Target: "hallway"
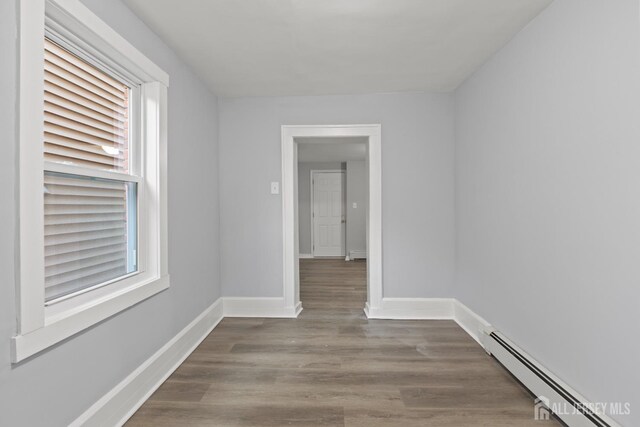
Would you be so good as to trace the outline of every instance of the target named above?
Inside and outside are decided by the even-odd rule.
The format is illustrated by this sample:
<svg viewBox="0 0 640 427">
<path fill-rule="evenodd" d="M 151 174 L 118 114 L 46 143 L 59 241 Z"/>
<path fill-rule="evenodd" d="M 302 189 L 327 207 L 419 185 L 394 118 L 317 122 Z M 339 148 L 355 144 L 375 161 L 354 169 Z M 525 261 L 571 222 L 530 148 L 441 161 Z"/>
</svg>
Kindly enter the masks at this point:
<svg viewBox="0 0 640 427">
<path fill-rule="evenodd" d="M 349 262 L 339 259 L 300 259 L 300 298 L 304 308 L 303 313 L 309 310 L 352 310 L 361 313 L 367 298 L 366 279 L 366 261 L 362 260 Z"/>
<path fill-rule="evenodd" d="M 415 321 L 367 320 L 362 310 L 366 295 L 366 262 L 346 262 L 339 260 L 301 260 L 301 297 L 304 309 L 298 319 L 226 318 L 219 325 L 128 422 L 128 426 L 344 426 L 374 427 L 379 426 L 528 426 L 559 425 L 554 421 L 534 421 L 533 397 L 453 321 Z"/>
</svg>

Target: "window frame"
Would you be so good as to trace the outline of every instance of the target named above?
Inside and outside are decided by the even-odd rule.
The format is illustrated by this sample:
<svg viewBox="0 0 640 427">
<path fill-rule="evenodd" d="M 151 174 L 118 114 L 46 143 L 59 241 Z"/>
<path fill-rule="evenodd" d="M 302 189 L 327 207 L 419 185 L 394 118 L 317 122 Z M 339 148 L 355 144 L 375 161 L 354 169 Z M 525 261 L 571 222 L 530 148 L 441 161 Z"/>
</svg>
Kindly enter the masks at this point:
<svg viewBox="0 0 640 427">
<path fill-rule="evenodd" d="M 167 110 L 167 92 L 169 76 L 99 18 L 78 0 L 31 0 L 20 3 L 19 114 L 19 206 L 18 249 L 19 273 L 16 298 L 18 324 L 16 334 L 12 339 L 12 362 L 19 362 L 168 288 L 169 284 L 167 241 L 167 180 L 166 176 Z M 79 48 L 86 55 L 139 87 L 137 107 L 131 108 L 132 144 L 138 139 L 137 147 L 131 147 L 139 167 L 126 174 L 91 169 L 91 176 L 137 183 L 138 209 L 138 271 L 114 281 L 106 286 L 99 286 L 45 305 L 44 287 L 44 170 L 74 174 L 87 175 L 87 168 L 44 162 L 44 37 L 50 33 Z"/>
</svg>

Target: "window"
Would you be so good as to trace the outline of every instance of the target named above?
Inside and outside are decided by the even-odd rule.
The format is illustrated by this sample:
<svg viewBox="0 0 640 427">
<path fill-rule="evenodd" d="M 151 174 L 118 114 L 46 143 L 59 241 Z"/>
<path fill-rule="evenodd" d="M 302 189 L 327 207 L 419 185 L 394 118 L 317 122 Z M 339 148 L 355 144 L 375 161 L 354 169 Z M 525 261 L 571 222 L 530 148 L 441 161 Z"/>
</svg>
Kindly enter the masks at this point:
<svg viewBox="0 0 640 427">
<path fill-rule="evenodd" d="M 20 361 L 167 288 L 169 284 L 167 264 L 166 179 L 166 111 L 168 76 L 77 0 L 33 0 L 22 4 L 20 20 L 20 214 L 19 235 L 20 273 L 17 292 L 19 328 L 13 340 L 13 362 Z"/>
<path fill-rule="evenodd" d="M 112 283 L 118 279 L 137 272 L 137 184 L 140 178 L 134 172 L 139 169 L 130 155 L 130 146 L 138 144 L 130 139 L 130 94 L 133 86 L 98 68 L 47 37 L 44 44 L 45 72 L 44 113 L 44 207 L 45 303 L 50 304 L 81 292 Z M 117 172 L 110 180 L 94 176 L 99 169 L 102 173 Z M 63 165 L 73 166 L 71 173 Z"/>
</svg>

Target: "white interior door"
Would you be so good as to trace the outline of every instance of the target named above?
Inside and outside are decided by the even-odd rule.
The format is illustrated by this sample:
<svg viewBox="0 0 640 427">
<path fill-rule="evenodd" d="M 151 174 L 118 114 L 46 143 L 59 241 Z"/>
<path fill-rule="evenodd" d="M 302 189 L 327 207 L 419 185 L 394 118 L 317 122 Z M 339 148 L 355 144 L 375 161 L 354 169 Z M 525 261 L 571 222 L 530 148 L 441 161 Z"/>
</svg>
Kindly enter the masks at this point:
<svg viewBox="0 0 640 427">
<path fill-rule="evenodd" d="M 313 199 L 312 217 L 313 229 L 313 256 L 345 256 L 345 226 L 344 193 L 344 173 L 339 171 L 333 172 L 324 172 L 314 171 L 312 175 Z"/>
</svg>

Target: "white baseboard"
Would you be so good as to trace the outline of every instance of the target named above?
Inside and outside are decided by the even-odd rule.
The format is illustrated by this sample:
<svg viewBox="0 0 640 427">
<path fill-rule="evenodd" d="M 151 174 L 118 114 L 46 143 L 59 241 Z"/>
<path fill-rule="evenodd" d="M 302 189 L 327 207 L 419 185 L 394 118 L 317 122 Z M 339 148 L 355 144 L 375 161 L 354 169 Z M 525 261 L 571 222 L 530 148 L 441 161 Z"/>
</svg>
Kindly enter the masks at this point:
<svg viewBox="0 0 640 427">
<path fill-rule="evenodd" d="M 483 336 L 493 330 L 492 326 L 485 320 L 456 299 L 453 305 L 453 318 L 458 324 L 464 330 L 482 346 L 484 347 L 483 340 Z"/>
<path fill-rule="evenodd" d="M 303 253 L 299 254 L 299 259 L 313 259 L 314 257 L 314 255 L 312 254 L 301 254 Z"/>
<path fill-rule="evenodd" d="M 224 297 L 223 310 L 225 317 L 258 317 L 281 318 L 295 318 L 302 310 L 302 306 L 300 302 L 294 307 L 286 307 L 284 297 L 261 297 L 257 298 L 251 297 Z"/>
<path fill-rule="evenodd" d="M 223 319 L 223 302 L 221 297 L 167 343 L 115 387 L 90 407 L 83 414 L 69 425 L 74 426 L 122 426 L 151 395 L 179 366 L 217 325 Z"/>
<path fill-rule="evenodd" d="M 481 345 L 483 345 L 481 338 L 485 331 L 490 331 L 491 327 L 489 323 L 476 314 L 463 304 L 454 298 L 383 298 L 380 307 L 374 308 L 367 303 L 365 307 L 365 312 L 368 318 L 377 319 L 433 320 L 447 319 L 456 321 L 463 329 Z"/>
<path fill-rule="evenodd" d="M 449 319 L 453 319 L 454 309 L 454 298 L 383 298 L 379 307 L 371 307 L 367 304 L 365 310 L 368 318 L 377 319 L 413 319 L 418 320 Z"/>
<path fill-rule="evenodd" d="M 351 260 L 358 259 L 365 259 L 367 258 L 367 254 L 366 250 L 351 250 L 349 253 L 349 257 Z"/>
</svg>

